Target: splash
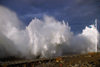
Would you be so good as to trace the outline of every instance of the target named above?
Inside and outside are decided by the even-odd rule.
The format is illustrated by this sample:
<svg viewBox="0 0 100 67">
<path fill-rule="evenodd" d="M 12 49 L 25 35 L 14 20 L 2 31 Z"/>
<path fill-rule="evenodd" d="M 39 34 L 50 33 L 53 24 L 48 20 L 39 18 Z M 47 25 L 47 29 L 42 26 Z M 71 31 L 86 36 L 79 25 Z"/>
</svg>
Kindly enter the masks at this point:
<svg viewBox="0 0 100 67">
<path fill-rule="evenodd" d="M 22 21 L 19 21 L 15 13 L 6 8 L 0 6 L 0 57 L 14 56 L 21 57 L 29 58 L 44 57 L 52 57 L 66 55 L 70 53 L 70 54 L 79 53 L 96 52 L 97 52 L 98 34 L 99 34 L 95 26 L 96 25 L 91 25 L 91 27 L 86 27 L 83 31 L 82 33 L 75 35 L 69 30 L 71 29 L 67 22 L 65 25 L 66 22 L 62 21 L 63 22 L 58 21 L 52 17 L 46 16 L 45 15 L 43 20 L 41 20 L 36 18 L 31 21 L 29 25 L 25 27 L 25 25 L 20 22 Z M 24 27 L 26 28 L 23 28 Z"/>
</svg>

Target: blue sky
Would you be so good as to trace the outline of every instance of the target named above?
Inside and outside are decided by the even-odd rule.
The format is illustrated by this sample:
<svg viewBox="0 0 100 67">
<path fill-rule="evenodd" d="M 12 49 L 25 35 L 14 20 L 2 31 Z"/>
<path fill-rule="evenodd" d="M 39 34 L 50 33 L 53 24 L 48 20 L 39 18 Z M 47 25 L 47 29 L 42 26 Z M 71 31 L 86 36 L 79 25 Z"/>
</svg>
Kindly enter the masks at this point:
<svg viewBox="0 0 100 67">
<path fill-rule="evenodd" d="M 81 31 L 86 25 L 93 24 L 95 20 L 96 17 L 98 20 L 98 26 L 100 27 L 100 0 L 0 0 L 0 5 L 4 6 L 10 9 L 15 12 L 16 12 L 16 15 L 17 13 L 19 19 L 25 23 L 27 26 L 29 23 L 32 19 L 32 18 L 36 17 L 41 19 L 44 16 L 42 15 L 47 15 L 55 17 L 56 19 L 61 21 L 64 20 L 67 22 L 68 20 L 70 27 L 71 25 L 72 31 L 80 32 L 78 31 Z M 98 29 L 100 30 L 100 28 Z"/>
</svg>

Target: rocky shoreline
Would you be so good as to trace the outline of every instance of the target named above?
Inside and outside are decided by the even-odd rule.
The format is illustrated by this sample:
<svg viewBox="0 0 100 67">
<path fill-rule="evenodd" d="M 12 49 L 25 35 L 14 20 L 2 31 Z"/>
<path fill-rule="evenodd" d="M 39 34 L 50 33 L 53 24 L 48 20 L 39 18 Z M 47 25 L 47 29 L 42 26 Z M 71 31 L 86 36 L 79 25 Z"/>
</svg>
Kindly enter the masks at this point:
<svg viewBox="0 0 100 67">
<path fill-rule="evenodd" d="M 100 53 L 99 52 L 97 53 L 93 53 L 83 54 L 77 55 L 67 56 L 63 56 L 52 58 L 43 58 L 34 60 L 30 59 L 32 60 L 17 59 L 12 59 L 14 58 L 9 59 L 5 58 L 8 60 L 2 61 L 4 60 L 0 60 L 0 67 L 100 67 Z"/>
</svg>

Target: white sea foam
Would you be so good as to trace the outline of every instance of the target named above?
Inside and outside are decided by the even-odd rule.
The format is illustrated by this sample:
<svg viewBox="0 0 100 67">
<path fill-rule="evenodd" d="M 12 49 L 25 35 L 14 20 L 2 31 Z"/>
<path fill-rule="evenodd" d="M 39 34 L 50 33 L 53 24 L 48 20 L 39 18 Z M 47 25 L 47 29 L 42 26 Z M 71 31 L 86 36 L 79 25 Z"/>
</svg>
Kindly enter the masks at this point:
<svg viewBox="0 0 100 67">
<path fill-rule="evenodd" d="M 23 57 L 28 58 L 36 58 L 37 56 L 44 57 L 51 57 L 64 55 L 76 53 L 82 53 L 93 52 L 97 52 L 98 34 L 99 34 L 95 26 L 93 25 L 91 25 L 91 28 L 86 26 L 85 29 L 83 29 L 82 33 L 75 35 L 74 34 L 74 33 L 70 31 L 70 26 L 68 24 L 64 24 L 67 22 L 61 21 L 63 22 L 58 21 L 52 17 L 46 16 L 45 15 L 43 20 L 41 20 L 36 18 L 32 20 L 28 26 L 26 28 L 18 19 L 15 13 L 4 7 L 0 6 L 0 57 L 13 56 Z M 25 27 L 24 29 L 22 28 Z"/>
</svg>

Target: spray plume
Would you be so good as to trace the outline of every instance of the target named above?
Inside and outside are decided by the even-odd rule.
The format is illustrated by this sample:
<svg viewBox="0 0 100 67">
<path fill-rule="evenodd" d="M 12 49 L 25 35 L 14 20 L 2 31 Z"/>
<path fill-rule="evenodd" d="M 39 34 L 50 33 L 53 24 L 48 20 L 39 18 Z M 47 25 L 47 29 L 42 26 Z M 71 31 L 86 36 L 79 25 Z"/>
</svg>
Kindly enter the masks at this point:
<svg viewBox="0 0 100 67">
<path fill-rule="evenodd" d="M 75 35 L 70 30 L 70 26 L 69 28 L 68 22 L 66 25 L 64 21 L 61 22 L 56 20 L 52 17 L 44 16 L 44 19 L 42 20 L 36 19 L 38 18 L 33 19 L 27 27 L 24 26 L 18 19 L 15 13 L 4 7 L 0 6 L 0 57 L 14 56 L 28 58 L 36 58 L 37 56 L 44 57 L 51 57 L 64 55 L 78 53 L 96 52 L 97 52 L 98 34 L 99 34 L 95 26 L 96 25 L 89 25 L 92 27 L 87 27 L 86 25 L 85 29 L 83 29 L 82 33 Z M 25 27 L 25 29 L 22 28 Z"/>
</svg>

